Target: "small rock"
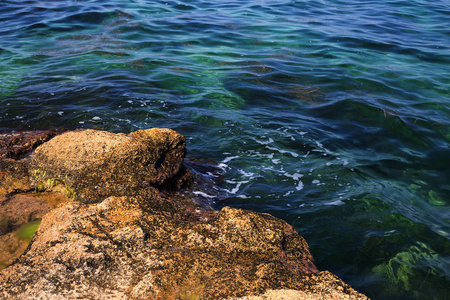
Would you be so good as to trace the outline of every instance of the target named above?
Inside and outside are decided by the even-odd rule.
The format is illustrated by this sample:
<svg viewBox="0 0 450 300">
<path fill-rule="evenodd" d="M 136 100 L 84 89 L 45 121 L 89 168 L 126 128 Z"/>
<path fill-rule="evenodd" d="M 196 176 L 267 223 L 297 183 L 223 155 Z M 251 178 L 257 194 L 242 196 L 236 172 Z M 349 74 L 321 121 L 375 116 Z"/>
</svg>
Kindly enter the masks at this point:
<svg viewBox="0 0 450 300">
<path fill-rule="evenodd" d="M 6 132 L 0 133 L 0 159 L 8 158 L 17 160 L 21 158 L 41 144 L 47 141 L 58 133 L 55 131 L 45 131 L 34 131 Z"/>
</svg>

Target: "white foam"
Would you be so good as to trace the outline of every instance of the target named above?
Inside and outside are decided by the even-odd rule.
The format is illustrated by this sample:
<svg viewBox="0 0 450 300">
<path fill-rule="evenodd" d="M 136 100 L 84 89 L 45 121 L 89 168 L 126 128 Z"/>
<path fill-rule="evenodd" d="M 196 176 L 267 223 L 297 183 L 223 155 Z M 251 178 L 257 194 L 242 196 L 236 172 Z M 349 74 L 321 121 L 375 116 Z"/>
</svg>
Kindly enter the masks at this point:
<svg viewBox="0 0 450 300">
<path fill-rule="evenodd" d="M 60 111 L 59 110 L 58 115 L 62 116 L 64 113 L 64 111 Z"/>
<path fill-rule="evenodd" d="M 327 156 L 327 154 L 333 155 L 332 154 L 334 153 L 324 147 L 320 142 L 316 141 L 315 140 L 316 145 L 321 149 L 317 149 L 311 150 L 317 152 L 321 152 L 325 153 L 322 155 Z"/>
<path fill-rule="evenodd" d="M 195 195 L 199 195 L 207 198 L 214 198 L 216 197 L 205 193 L 201 191 L 195 191 L 193 192 Z"/>
<path fill-rule="evenodd" d="M 231 190 L 225 189 L 225 191 L 231 194 L 236 194 L 239 190 L 242 184 L 250 182 L 248 181 L 241 181 L 239 182 L 227 180 L 226 182 L 229 183 L 236 183 L 237 185 L 232 189 Z"/>
<path fill-rule="evenodd" d="M 101 120 L 101 118 L 97 116 L 95 116 L 91 119 L 93 120 L 97 120 L 95 121 L 100 120 Z"/>
<path fill-rule="evenodd" d="M 294 192 L 292 191 L 288 191 L 287 193 L 283 195 L 284 197 L 288 196 Z"/>
<path fill-rule="evenodd" d="M 223 164 L 225 163 L 221 163 L 217 166 L 224 171 L 225 171 L 228 166 L 229 165 Z"/>
<path fill-rule="evenodd" d="M 282 154 L 289 154 L 293 157 L 295 158 L 299 156 L 297 153 L 289 151 L 276 148 L 277 147 L 266 146 L 266 150 L 267 149 L 271 150 L 276 151 Z"/>
<path fill-rule="evenodd" d="M 334 205 L 336 206 L 343 205 L 346 203 L 341 200 L 336 200 L 336 201 L 325 203 L 325 205 Z"/>
<path fill-rule="evenodd" d="M 241 169 L 239 169 L 238 172 L 244 176 L 251 179 L 258 177 L 259 176 L 255 176 L 255 173 L 251 172 L 247 172 Z"/>
<path fill-rule="evenodd" d="M 294 173 L 292 176 L 292 177 L 294 180 L 298 180 L 304 176 L 303 174 L 298 173 Z"/>
<path fill-rule="evenodd" d="M 243 183 L 238 183 L 237 186 L 230 190 L 226 189 L 227 192 L 231 194 L 235 194 L 239 191 L 240 187 L 242 184 Z"/>
<path fill-rule="evenodd" d="M 255 139 L 256 142 L 263 145 L 267 145 L 274 142 L 274 140 L 273 139 L 269 137 L 268 141 L 262 141 Z M 262 138 L 265 138 L 265 136 L 262 136 Z"/>
<path fill-rule="evenodd" d="M 304 185 L 302 181 L 300 179 L 297 186 L 296 185 L 296 190 L 299 191 L 303 189 Z"/>
<path fill-rule="evenodd" d="M 248 156 L 253 157 L 262 157 L 266 158 L 271 159 L 274 157 L 274 153 L 266 154 L 261 154 L 260 152 L 252 150 L 249 151 L 250 155 Z"/>
<path fill-rule="evenodd" d="M 225 164 L 234 159 L 239 158 L 239 156 L 232 156 L 230 157 L 226 157 L 221 163 Z"/>
</svg>

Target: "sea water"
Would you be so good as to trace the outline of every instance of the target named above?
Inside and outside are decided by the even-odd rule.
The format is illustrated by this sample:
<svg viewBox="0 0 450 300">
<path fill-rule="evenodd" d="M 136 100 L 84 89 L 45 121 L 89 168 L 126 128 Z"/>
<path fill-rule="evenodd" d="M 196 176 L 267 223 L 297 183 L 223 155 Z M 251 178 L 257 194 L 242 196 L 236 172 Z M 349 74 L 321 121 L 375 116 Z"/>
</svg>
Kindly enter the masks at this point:
<svg viewBox="0 0 450 300">
<path fill-rule="evenodd" d="M 289 222 L 308 242 L 319 269 L 332 271 L 358 290 L 375 299 L 446 299 L 450 283 L 450 148 L 450 1 L 384 0 L 380 1 L 334 0 L 248 0 L 214 1 L 86 0 L 20 1 L 0 0 L 0 127 L 17 129 L 94 128 L 123 132 L 154 127 L 170 127 L 185 135 L 190 156 L 215 160 L 225 177 L 216 194 L 202 194 L 218 206 L 228 205 L 270 213 Z"/>
</svg>

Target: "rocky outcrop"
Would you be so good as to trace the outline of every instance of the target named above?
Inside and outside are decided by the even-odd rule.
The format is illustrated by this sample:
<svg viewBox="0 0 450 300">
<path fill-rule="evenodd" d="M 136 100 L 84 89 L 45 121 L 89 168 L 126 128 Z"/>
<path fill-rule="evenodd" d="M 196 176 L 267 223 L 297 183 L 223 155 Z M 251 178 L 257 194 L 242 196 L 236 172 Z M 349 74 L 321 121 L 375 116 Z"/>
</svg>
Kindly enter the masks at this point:
<svg viewBox="0 0 450 300">
<path fill-rule="evenodd" d="M 63 181 L 74 189 L 78 200 L 87 203 L 97 202 L 111 195 L 134 195 L 142 193 L 148 187 L 160 188 L 181 187 L 191 180 L 192 176 L 182 163 L 186 153 L 184 137 L 173 130 L 154 128 L 147 130 L 140 130 L 127 135 L 95 130 L 83 130 L 64 133 L 37 148 L 32 158 L 31 167 L 47 177 Z"/>
<path fill-rule="evenodd" d="M 154 129 L 125 135 L 88 130 L 65 133 L 38 147 L 32 159 L 30 170 L 37 170 L 49 180 L 55 178 L 73 186 L 82 201 L 65 202 L 45 215 L 26 252 L 0 273 L 0 299 L 232 299 L 237 300 L 284 299 L 367 299 L 330 272 L 319 272 L 314 263 L 306 241 L 287 223 L 270 215 L 225 206 L 219 211 L 173 191 L 194 179 L 183 165 L 185 150 L 184 138 L 176 132 L 166 129 Z"/>
<path fill-rule="evenodd" d="M 239 209 L 225 207 L 210 221 L 204 222 L 186 212 L 182 207 L 162 199 L 157 200 L 123 197 L 111 197 L 98 204 L 86 205 L 73 202 L 54 210 L 45 216 L 26 254 L 22 256 L 0 276 L 0 295 L 6 299 L 76 299 L 222 299 L 262 294 L 268 290 L 296 290 L 319 296 L 326 296 L 332 291 L 344 299 L 363 299 L 362 295 L 358 294 L 347 285 L 329 273 L 319 273 L 313 262 L 306 243 L 289 224 L 272 216 Z"/>
</svg>

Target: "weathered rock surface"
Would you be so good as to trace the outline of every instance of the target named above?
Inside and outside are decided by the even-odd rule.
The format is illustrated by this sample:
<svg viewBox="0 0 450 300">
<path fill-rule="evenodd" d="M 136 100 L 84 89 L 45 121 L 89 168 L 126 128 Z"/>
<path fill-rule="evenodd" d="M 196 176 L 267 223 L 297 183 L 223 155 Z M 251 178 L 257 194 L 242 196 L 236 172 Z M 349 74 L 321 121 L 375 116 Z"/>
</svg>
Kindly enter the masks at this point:
<svg viewBox="0 0 450 300">
<path fill-rule="evenodd" d="M 29 175 L 28 170 L 27 155 L 38 146 L 59 133 L 55 131 L 6 131 L 0 134 L 0 270 L 11 264 L 16 258 L 22 254 L 29 244 L 34 231 L 42 216 L 54 208 L 60 203 L 68 200 L 62 193 L 47 192 L 41 193 L 36 184 Z"/>
<path fill-rule="evenodd" d="M 98 204 L 85 205 L 72 202 L 54 210 L 45 216 L 27 252 L 0 274 L 0 297 L 7 299 L 75 299 L 197 299 L 223 299 L 261 294 L 268 290 L 299 290 L 303 293 L 326 297 L 331 291 L 343 299 L 365 299 L 336 277 L 326 272 L 319 273 L 314 265 L 306 243 L 289 224 L 270 215 L 226 207 L 208 222 L 200 222 L 194 218 L 182 218 L 186 213 L 178 205 L 162 200 L 149 200 L 125 197 L 111 197 Z"/>
<path fill-rule="evenodd" d="M 75 190 L 77 199 L 83 202 L 90 203 L 100 201 L 109 195 L 134 195 L 144 192 L 141 190 L 149 187 L 162 188 L 179 188 L 192 178 L 189 172 L 182 164 L 186 153 L 185 139 L 181 134 L 169 129 L 154 128 L 146 130 L 140 130 L 127 135 L 95 130 L 84 130 L 68 132 L 57 136 L 48 142 L 40 146 L 35 150 L 31 164 L 32 169 L 41 171 L 47 177 L 55 178 L 63 181 Z"/>
<path fill-rule="evenodd" d="M 39 145 L 47 141 L 58 133 L 55 131 L 41 131 L 32 131 L 10 132 L 6 132 L 0 133 L 0 159 L 5 158 L 15 159 L 19 159 L 30 151 L 34 149 Z"/>
<path fill-rule="evenodd" d="M 26 235 L 28 236 L 22 236 L 21 232 L 30 230 L 26 226 L 28 224 L 34 227 L 37 221 L 41 219 L 44 215 L 52 209 L 52 206 L 37 195 L 25 195 L 18 194 L 8 196 L 0 195 L 0 270 L 12 263 L 14 259 L 21 255 L 27 247 L 31 239 L 32 232 Z"/>
<path fill-rule="evenodd" d="M 25 253 L 0 273 L 0 299 L 227 299 L 231 300 L 288 299 L 367 299 L 330 272 L 319 272 L 314 264 L 306 241 L 287 223 L 270 215 L 226 207 L 217 212 L 208 206 L 176 193 L 164 191 L 179 188 L 192 179 L 192 175 L 183 164 L 185 149 L 185 138 L 169 129 L 152 129 L 127 135 L 88 130 L 65 133 L 38 147 L 32 159 L 30 170 L 36 170 L 51 183 L 54 178 L 74 187 L 81 201 L 64 202 L 44 216 L 41 223 Z M 8 201 L 18 196 L 17 192 L 29 183 L 14 188 L 8 187 Z M 28 162 L 21 162 L 14 170 L 21 175 Z M 13 181 L 9 186 L 17 186 Z"/>
</svg>

